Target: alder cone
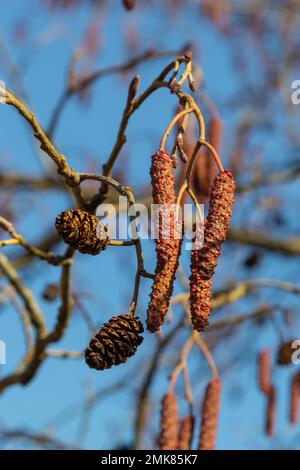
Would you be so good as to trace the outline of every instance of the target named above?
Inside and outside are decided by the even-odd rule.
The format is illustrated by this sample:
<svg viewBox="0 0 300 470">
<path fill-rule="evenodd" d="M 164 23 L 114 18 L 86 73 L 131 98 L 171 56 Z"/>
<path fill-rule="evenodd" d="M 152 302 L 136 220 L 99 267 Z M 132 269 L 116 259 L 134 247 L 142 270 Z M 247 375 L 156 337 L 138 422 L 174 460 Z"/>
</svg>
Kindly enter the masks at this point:
<svg viewBox="0 0 300 470">
<path fill-rule="evenodd" d="M 194 419 L 192 416 L 184 416 L 180 424 L 178 439 L 177 450 L 187 450 L 191 449 L 191 444 L 193 435 Z"/>
<path fill-rule="evenodd" d="M 292 347 L 294 340 L 289 340 L 289 341 L 282 343 L 279 347 L 277 354 L 277 362 L 278 364 L 283 366 L 292 364 L 292 356 L 295 351 Z"/>
<path fill-rule="evenodd" d="M 168 393 L 164 395 L 162 402 L 161 418 L 160 425 L 160 434 L 158 442 L 160 450 L 177 450 L 178 428 L 178 406 L 176 398 L 174 393 Z"/>
<path fill-rule="evenodd" d="M 97 217 L 85 211 L 76 209 L 64 211 L 57 216 L 55 224 L 57 232 L 59 233 L 65 242 L 80 252 L 85 254 L 96 255 L 105 249 L 109 239 L 106 227 L 100 223 Z"/>
<path fill-rule="evenodd" d="M 154 332 L 158 331 L 162 325 L 166 314 L 168 310 L 173 290 L 173 286 L 181 252 L 182 240 L 182 222 L 176 222 L 175 207 L 176 198 L 175 194 L 173 168 L 172 161 L 168 153 L 158 150 L 152 157 L 152 162 L 150 170 L 152 189 L 153 203 L 159 206 L 159 216 L 156 221 L 156 246 L 157 262 L 155 270 L 155 274 L 147 312 L 147 327 L 149 331 Z"/>
<path fill-rule="evenodd" d="M 220 409 L 221 387 L 221 382 L 217 377 L 207 384 L 203 403 L 202 408 L 202 418 L 199 445 L 199 450 L 213 450 L 215 447 L 215 441 L 217 433 L 218 425 L 218 418 Z"/>
<path fill-rule="evenodd" d="M 96 335 L 91 339 L 88 347 L 85 352 L 85 359 L 88 366 L 97 370 L 102 370 L 111 368 L 114 365 L 118 365 L 126 362 L 128 358 L 134 355 L 138 346 L 143 342 L 143 337 L 139 333 L 143 333 L 144 329 L 142 324 L 137 317 L 129 314 L 124 314 L 111 318 L 108 323 L 104 324 Z"/>
<path fill-rule="evenodd" d="M 225 241 L 228 230 L 234 199 L 235 184 L 234 179 L 230 171 L 225 170 L 216 176 L 210 195 L 209 209 L 204 228 L 204 242 L 201 248 L 192 250 L 191 257 L 190 293 L 191 319 L 193 327 L 198 331 L 203 331 L 208 324 L 211 308 L 211 280 L 218 262 L 218 258 L 221 251 L 221 244 Z"/>
</svg>

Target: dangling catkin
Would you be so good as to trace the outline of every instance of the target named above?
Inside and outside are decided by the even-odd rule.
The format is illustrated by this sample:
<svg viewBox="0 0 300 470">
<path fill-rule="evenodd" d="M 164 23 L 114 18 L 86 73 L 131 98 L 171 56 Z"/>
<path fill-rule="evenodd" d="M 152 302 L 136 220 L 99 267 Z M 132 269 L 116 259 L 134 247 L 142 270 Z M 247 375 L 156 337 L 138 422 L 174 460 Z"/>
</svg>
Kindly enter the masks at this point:
<svg viewBox="0 0 300 470">
<path fill-rule="evenodd" d="M 276 390 L 274 386 L 275 385 L 271 385 L 267 396 L 266 418 L 265 426 L 265 430 L 266 434 L 270 437 L 272 437 L 274 433 L 275 422 L 276 412 Z"/>
<path fill-rule="evenodd" d="M 191 319 L 194 328 L 198 331 L 203 331 L 207 325 L 211 309 L 211 279 L 217 264 L 221 249 L 221 245 L 225 240 L 229 226 L 234 198 L 235 183 L 232 174 L 227 169 L 216 176 L 210 195 L 209 209 L 205 224 L 204 233 L 204 241 L 203 245 L 200 249 L 192 250 L 191 255 L 190 293 Z"/>
<path fill-rule="evenodd" d="M 290 404 L 289 419 L 292 424 L 295 424 L 298 420 L 299 409 L 300 393 L 300 373 L 296 372 L 292 377 L 291 379 L 290 398 Z"/>
<path fill-rule="evenodd" d="M 218 423 L 218 418 L 220 409 L 221 389 L 221 382 L 217 377 L 207 384 L 203 403 L 202 408 L 202 418 L 199 445 L 199 450 L 213 450 L 215 447 L 215 442 L 217 433 Z"/>
<path fill-rule="evenodd" d="M 267 395 L 269 393 L 270 385 L 270 373 L 271 369 L 270 358 L 270 354 L 269 350 L 264 349 L 266 350 L 259 351 L 257 365 L 258 363 L 258 381 L 260 389 L 263 393 Z"/>
<path fill-rule="evenodd" d="M 171 392 L 164 395 L 162 402 L 161 418 L 160 425 L 160 434 L 158 442 L 160 450 L 177 450 L 178 428 L 178 406 L 175 394 Z"/>
<path fill-rule="evenodd" d="M 193 184 L 198 198 L 200 199 L 201 203 L 206 203 L 208 197 L 216 174 L 216 167 L 210 153 L 206 149 L 201 152 L 195 163 L 193 173 Z M 214 148 L 218 154 L 220 150 L 223 131 L 223 124 L 220 118 L 217 115 L 212 117 L 208 126 L 208 135 L 207 139 Z"/>
<path fill-rule="evenodd" d="M 177 450 L 187 450 L 191 449 L 191 444 L 193 436 L 193 434 L 194 420 L 192 416 L 184 416 L 180 423 L 179 433 L 178 438 Z"/>
<path fill-rule="evenodd" d="M 175 221 L 175 209 L 174 205 L 176 200 L 174 185 L 174 179 L 172 161 L 170 157 L 166 152 L 159 150 L 152 157 L 152 162 L 150 171 L 152 186 L 153 203 L 159 206 L 160 215 L 156 223 L 158 230 L 156 242 L 156 247 L 157 261 L 150 299 L 147 312 L 147 327 L 149 331 L 154 332 L 158 331 L 162 325 L 170 303 L 170 299 L 173 291 L 173 286 L 178 265 L 182 242 L 182 237 L 181 230 L 182 224 Z"/>
<path fill-rule="evenodd" d="M 135 0 L 122 0 L 123 4 L 124 7 L 128 10 L 132 10 L 135 6 Z"/>
</svg>

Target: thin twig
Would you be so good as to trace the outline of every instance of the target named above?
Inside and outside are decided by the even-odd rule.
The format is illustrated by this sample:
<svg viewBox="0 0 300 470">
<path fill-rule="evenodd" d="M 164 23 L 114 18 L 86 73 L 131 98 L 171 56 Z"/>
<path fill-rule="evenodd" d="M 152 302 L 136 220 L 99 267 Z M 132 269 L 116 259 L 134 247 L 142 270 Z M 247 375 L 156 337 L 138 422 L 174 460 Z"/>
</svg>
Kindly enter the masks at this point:
<svg viewBox="0 0 300 470">
<path fill-rule="evenodd" d="M 39 248 L 33 246 L 24 239 L 22 235 L 17 233 L 14 228 L 13 224 L 3 217 L 0 217 L 0 227 L 8 232 L 12 239 L 9 244 L 9 240 L 1 241 L 0 246 L 4 246 L 16 244 L 20 244 L 28 253 L 41 259 L 46 261 L 50 264 L 55 265 L 59 265 L 66 259 L 62 256 L 57 256 L 50 252 L 45 252 Z"/>
<path fill-rule="evenodd" d="M 6 104 L 13 106 L 28 123 L 31 127 L 37 140 L 40 142 L 41 149 L 45 151 L 56 165 L 57 173 L 62 176 L 66 185 L 72 192 L 80 208 L 81 207 L 85 207 L 85 203 L 81 196 L 79 185 L 79 175 L 75 170 L 69 167 L 66 157 L 57 150 L 39 124 L 34 114 L 28 110 L 24 103 L 9 91 L 1 87 L 0 88 L 0 96 L 2 96 Z"/>
<path fill-rule="evenodd" d="M 70 98 L 103 77 L 126 72 L 134 68 L 138 65 L 148 60 L 152 60 L 170 56 L 176 56 L 182 52 L 182 50 L 156 51 L 150 49 L 136 56 L 121 64 L 111 66 L 104 68 L 100 68 L 82 77 L 78 77 L 73 81 L 72 86 L 65 90 L 59 98 L 57 103 L 54 108 L 47 130 L 47 135 L 51 137 L 53 136 L 63 111 Z"/>
<path fill-rule="evenodd" d="M 203 340 L 198 332 L 194 331 L 193 334 L 194 341 L 199 347 L 203 353 L 211 370 L 211 371 L 213 378 L 218 378 L 218 371 L 214 360 L 212 355 L 209 350 L 204 340 Z"/>
</svg>

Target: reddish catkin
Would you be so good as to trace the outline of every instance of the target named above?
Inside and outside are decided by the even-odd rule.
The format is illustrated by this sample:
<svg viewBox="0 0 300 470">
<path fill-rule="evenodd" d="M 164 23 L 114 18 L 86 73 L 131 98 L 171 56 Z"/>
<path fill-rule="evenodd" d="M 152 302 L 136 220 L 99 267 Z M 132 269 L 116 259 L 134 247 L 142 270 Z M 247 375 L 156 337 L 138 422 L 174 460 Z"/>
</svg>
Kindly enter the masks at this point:
<svg viewBox="0 0 300 470">
<path fill-rule="evenodd" d="M 168 153 L 159 150 L 152 157 L 152 162 L 150 171 L 152 186 L 153 203 L 159 206 L 160 215 L 156 221 L 157 236 L 156 237 L 156 247 L 157 261 L 150 299 L 147 312 L 147 327 L 149 331 L 154 332 L 158 331 L 162 325 L 169 306 L 171 297 L 182 244 L 181 223 L 175 224 L 175 205 L 176 200 L 174 184 L 174 179 L 172 161 Z"/>
<path fill-rule="evenodd" d="M 208 150 L 203 150 L 200 156 L 196 160 L 193 172 L 193 182 L 196 193 L 199 198 L 201 202 L 206 203 L 208 197 L 216 174 L 216 167 L 212 158 Z M 219 153 L 221 145 L 223 130 L 223 124 L 221 120 L 218 116 L 212 116 L 208 128 L 208 136 L 207 141 L 214 147 L 218 154 Z"/>
<path fill-rule="evenodd" d="M 160 450 L 177 450 L 178 428 L 178 406 L 176 398 L 173 392 L 165 394 L 162 400 L 162 405 L 160 427 L 160 434 L 158 442 Z"/>
<path fill-rule="evenodd" d="M 220 409 L 221 387 L 221 382 L 217 377 L 207 384 L 203 403 L 202 408 L 202 418 L 199 445 L 199 450 L 213 450 L 215 447 L 215 442 L 217 433 L 218 425 L 218 418 Z"/>
<path fill-rule="evenodd" d="M 190 450 L 191 448 L 191 444 L 193 435 L 194 419 L 192 416 L 184 416 L 182 420 L 181 421 L 179 430 L 178 439 L 177 450 Z"/>
<path fill-rule="evenodd" d="M 269 350 L 265 349 L 265 350 L 260 351 L 258 355 L 258 382 L 260 390 L 265 394 L 268 395 L 270 387 L 270 377 L 271 367 L 270 354 Z"/>
<path fill-rule="evenodd" d="M 123 6 L 128 10 L 132 10 L 135 6 L 135 0 L 122 0 Z"/>
<path fill-rule="evenodd" d="M 290 398 L 290 402 L 289 419 L 292 424 L 296 424 L 298 420 L 299 411 L 300 389 L 300 373 L 298 372 L 294 374 L 293 375 L 291 379 Z"/>
<path fill-rule="evenodd" d="M 270 437 L 272 437 L 274 433 L 275 424 L 276 410 L 276 391 L 275 387 L 271 384 L 267 397 L 266 417 L 265 428 L 265 433 Z"/>
<path fill-rule="evenodd" d="M 235 183 L 232 175 L 230 171 L 226 170 L 216 176 L 210 195 L 209 211 L 206 219 L 204 231 L 204 241 L 203 246 L 199 249 L 192 250 L 191 255 L 190 294 L 191 316 L 191 320 L 194 328 L 198 331 L 203 331 L 207 325 L 211 309 L 211 279 L 217 264 L 221 249 L 221 245 L 225 240 L 229 226 L 234 198 Z"/>
</svg>

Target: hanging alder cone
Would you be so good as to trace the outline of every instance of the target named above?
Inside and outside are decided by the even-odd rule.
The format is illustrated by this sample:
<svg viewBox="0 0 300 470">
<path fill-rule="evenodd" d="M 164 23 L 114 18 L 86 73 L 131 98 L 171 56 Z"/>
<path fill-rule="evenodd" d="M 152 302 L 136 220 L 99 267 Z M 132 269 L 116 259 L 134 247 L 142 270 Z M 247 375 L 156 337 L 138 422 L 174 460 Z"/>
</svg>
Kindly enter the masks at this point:
<svg viewBox="0 0 300 470">
<path fill-rule="evenodd" d="M 282 343 L 279 347 L 277 354 L 277 361 L 279 365 L 290 365 L 292 362 L 292 356 L 295 351 L 296 350 L 292 348 L 293 342 L 296 340 L 289 340 L 289 341 Z"/>
<path fill-rule="evenodd" d="M 64 211 L 57 216 L 55 224 L 57 231 L 61 236 L 63 238 L 64 242 L 70 245 L 80 252 L 89 254 L 96 255 L 106 248 L 106 246 L 109 240 L 106 227 L 100 223 L 96 216 L 84 211 L 77 209 L 71 210 Z"/>
<path fill-rule="evenodd" d="M 191 416 L 185 416 L 181 421 L 179 431 L 178 439 L 177 450 L 190 450 L 191 448 L 191 444 L 193 436 L 194 418 Z"/>
<path fill-rule="evenodd" d="M 272 437 L 274 433 L 275 422 L 276 408 L 276 391 L 275 387 L 271 384 L 267 397 L 266 417 L 265 430 L 266 434 L 270 437 Z"/>
<path fill-rule="evenodd" d="M 174 184 L 174 179 L 172 161 L 170 157 L 166 152 L 159 150 L 152 157 L 152 162 L 150 171 L 152 186 L 153 203 L 159 206 L 159 217 L 156 217 L 156 246 L 157 262 L 150 300 L 147 312 L 147 327 L 149 331 L 154 332 L 158 331 L 162 325 L 170 303 L 170 299 L 172 295 L 175 277 L 178 266 L 182 242 L 182 222 L 175 222 L 175 204 L 176 200 Z"/>
<path fill-rule="evenodd" d="M 199 249 L 192 250 L 191 255 L 190 294 L 191 314 L 191 320 L 194 328 L 198 331 L 203 331 L 207 325 L 211 309 L 211 279 L 217 264 L 221 249 L 221 244 L 225 241 L 229 225 L 234 199 L 235 184 L 231 171 L 225 170 L 216 176 L 210 195 L 209 209 L 204 228 L 204 241 L 203 246 Z"/>
<path fill-rule="evenodd" d="M 300 373 L 296 372 L 292 377 L 291 381 L 290 398 L 290 406 L 289 419 L 292 424 L 295 424 L 298 420 L 299 411 L 300 393 Z"/>
<path fill-rule="evenodd" d="M 176 398 L 173 392 L 165 394 L 162 400 L 162 405 L 160 427 L 160 434 L 158 442 L 160 450 L 177 450 L 178 428 L 178 406 Z"/>
<path fill-rule="evenodd" d="M 269 350 L 264 350 L 260 351 L 258 355 L 258 381 L 260 389 L 264 394 L 268 395 L 271 384 L 270 383 L 270 372 L 271 368 L 270 359 L 270 354 Z"/>
<path fill-rule="evenodd" d="M 202 408 L 202 418 L 199 445 L 199 450 L 213 450 L 215 447 L 215 441 L 217 433 L 218 423 L 218 418 L 220 409 L 221 387 L 221 382 L 217 377 L 207 384 L 203 403 Z"/>
<path fill-rule="evenodd" d="M 118 365 L 126 362 L 127 359 L 135 354 L 137 347 L 142 343 L 143 337 L 139 335 L 144 331 L 143 326 L 137 317 L 129 314 L 123 314 L 112 318 L 108 322 L 104 324 L 96 335 L 91 339 L 88 347 L 85 352 L 85 359 L 88 366 L 98 370 L 102 370 L 110 368 L 114 365 Z"/>
</svg>

